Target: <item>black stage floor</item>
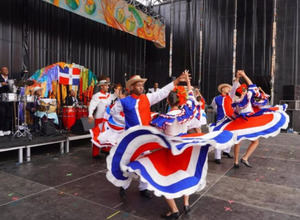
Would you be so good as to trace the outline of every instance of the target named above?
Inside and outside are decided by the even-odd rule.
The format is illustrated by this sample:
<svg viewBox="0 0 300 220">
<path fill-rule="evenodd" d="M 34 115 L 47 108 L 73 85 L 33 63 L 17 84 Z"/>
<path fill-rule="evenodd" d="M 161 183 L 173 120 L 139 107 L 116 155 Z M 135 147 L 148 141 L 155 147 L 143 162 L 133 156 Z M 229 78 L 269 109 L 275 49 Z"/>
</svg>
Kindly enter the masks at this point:
<svg viewBox="0 0 300 220">
<path fill-rule="evenodd" d="M 6 220 L 23 219 L 41 219 L 45 220 L 52 219 L 74 220 L 79 219 L 97 220 L 102 219 L 160 219 L 159 215 L 167 210 L 167 206 L 163 198 L 144 199 L 139 196 L 136 182 L 133 183 L 127 193 L 127 199 L 123 200 L 119 197 L 118 189 L 107 181 L 105 175 L 105 158 L 91 159 L 90 141 L 71 142 L 70 154 L 60 156 L 57 152 L 44 152 L 33 153 L 32 162 L 17 165 L 14 160 L 9 160 L 0 156 L 0 219 Z M 254 168 L 247 168 L 243 166 L 236 170 L 231 169 L 233 161 L 223 157 L 221 165 L 216 165 L 213 161 L 213 151 L 209 156 L 208 186 L 201 192 L 191 196 L 192 212 L 187 216 L 182 215 L 179 219 L 238 219 L 252 220 L 271 219 L 285 220 L 290 219 L 300 219 L 300 136 L 293 134 L 281 134 L 275 138 L 267 139 L 262 139 L 259 147 L 250 160 Z M 178 205 L 182 211 L 182 201 L 178 200 Z M 246 141 L 243 145 L 242 151 L 245 151 Z"/>
</svg>

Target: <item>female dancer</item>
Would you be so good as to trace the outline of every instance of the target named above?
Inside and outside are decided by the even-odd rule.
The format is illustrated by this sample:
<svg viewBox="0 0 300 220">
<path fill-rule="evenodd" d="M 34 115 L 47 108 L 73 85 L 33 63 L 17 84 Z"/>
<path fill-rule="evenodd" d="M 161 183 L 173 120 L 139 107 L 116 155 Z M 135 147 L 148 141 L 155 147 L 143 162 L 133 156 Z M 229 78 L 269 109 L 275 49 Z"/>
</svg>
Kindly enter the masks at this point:
<svg viewBox="0 0 300 220">
<path fill-rule="evenodd" d="M 248 161 L 249 158 L 257 147 L 259 143 L 258 139 L 262 137 L 266 138 L 278 135 L 281 129 L 287 128 L 289 121 L 289 116 L 284 112 L 286 106 L 280 106 L 268 108 L 261 108 L 254 111 L 253 106 L 258 104 L 257 99 L 266 98 L 252 82 L 244 71 L 239 70 L 237 73 L 237 78 L 235 83 L 237 84 L 240 77 L 244 78 L 248 85 L 249 86 L 242 85 L 236 90 L 242 95 L 236 100 L 235 100 L 232 106 L 229 104 L 232 100 L 230 99 L 226 106 L 224 106 L 225 111 L 222 111 L 225 115 L 224 119 L 219 121 L 215 124 L 211 124 L 211 131 L 226 130 L 232 131 L 233 133 L 237 135 L 237 141 L 234 147 L 234 153 L 235 157 L 234 168 L 240 168 L 238 163 L 239 159 L 240 141 L 246 139 L 251 141 L 251 142 L 246 152 L 240 160 L 246 167 L 251 167 Z M 235 113 L 233 107 L 235 107 L 236 112 Z"/>
<path fill-rule="evenodd" d="M 161 216 L 166 219 L 175 219 L 179 217 L 179 211 L 174 200 L 175 198 L 184 197 L 184 210 L 186 213 L 190 210 L 189 205 L 189 195 L 204 188 L 206 184 L 207 166 L 207 158 L 208 148 L 211 146 L 222 148 L 234 143 L 233 134 L 227 131 L 218 132 L 214 132 L 207 134 L 191 134 L 182 136 L 187 130 L 188 122 L 194 117 L 195 111 L 195 107 L 193 94 L 189 92 L 189 98 L 186 102 L 186 91 L 182 88 L 178 87 L 168 95 L 168 101 L 171 107 L 171 111 L 164 115 L 160 115 L 152 121 L 153 125 L 161 130 L 148 126 L 136 126 L 125 131 L 118 142 L 118 146 L 112 149 L 110 154 L 107 158 L 107 164 L 108 168 L 107 177 L 115 186 L 127 188 L 128 187 L 134 175 L 138 175 L 142 181 L 147 183 L 148 190 L 152 190 L 156 196 L 164 196 L 166 199 L 171 211 Z M 188 74 L 186 74 L 186 80 L 188 80 Z"/>
</svg>

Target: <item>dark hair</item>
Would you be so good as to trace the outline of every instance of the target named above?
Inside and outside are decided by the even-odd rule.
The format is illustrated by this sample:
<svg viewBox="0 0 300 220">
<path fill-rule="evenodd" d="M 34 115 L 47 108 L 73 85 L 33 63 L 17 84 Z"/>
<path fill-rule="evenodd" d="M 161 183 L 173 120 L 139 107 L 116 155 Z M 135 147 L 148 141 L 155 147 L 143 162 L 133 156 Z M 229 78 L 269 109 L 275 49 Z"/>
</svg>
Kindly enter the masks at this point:
<svg viewBox="0 0 300 220">
<path fill-rule="evenodd" d="M 176 85 L 181 86 L 187 86 L 187 82 L 185 81 L 181 81 Z"/>
<path fill-rule="evenodd" d="M 234 94 L 238 97 L 241 97 L 241 94 L 238 92 L 237 92 Z"/>
<path fill-rule="evenodd" d="M 171 107 L 175 106 L 179 104 L 179 99 L 176 92 L 172 91 L 171 91 L 168 96 L 167 99 L 169 103 L 169 104 Z"/>
<path fill-rule="evenodd" d="M 118 87 L 122 88 L 122 85 L 119 83 L 114 83 L 113 85 L 113 89 L 117 89 Z"/>
</svg>

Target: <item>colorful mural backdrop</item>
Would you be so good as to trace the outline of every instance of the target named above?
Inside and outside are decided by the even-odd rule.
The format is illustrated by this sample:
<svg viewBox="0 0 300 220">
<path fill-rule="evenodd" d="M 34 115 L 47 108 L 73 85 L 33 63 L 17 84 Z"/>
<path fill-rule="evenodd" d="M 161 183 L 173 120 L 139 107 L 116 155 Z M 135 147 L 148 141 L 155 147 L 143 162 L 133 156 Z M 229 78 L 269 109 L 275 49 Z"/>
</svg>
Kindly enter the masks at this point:
<svg viewBox="0 0 300 220">
<path fill-rule="evenodd" d="M 155 42 L 157 44 L 162 47 L 165 47 L 165 25 L 158 20 L 151 17 L 136 9 L 134 6 L 127 3 L 123 0 L 42 0 L 44 1 L 82 16 L 91 19 L 95 21 L 129 33 L 138 37 Z"/>
<path fill-rule="evenodd" d="M 58 107 L 63 103 L 68 93 L 71 89 L 76 92 L 79 100 L 83 105 L 88 105 L 92 97 L 94 88 L 97 82 L 97 78 L 95 74 L 90 70 L 84 67 L 77 64 L 68 64 L 63 62 L 60 62 L 50 65 L 36 71 L 29 79 L 34 81 L 34 85 L 26 87 L 26 94 L 30 94 L 37 85 L 43 88 L 42 97 L 49 98 L 53 98 L 57 99 Z"/>
</svg>

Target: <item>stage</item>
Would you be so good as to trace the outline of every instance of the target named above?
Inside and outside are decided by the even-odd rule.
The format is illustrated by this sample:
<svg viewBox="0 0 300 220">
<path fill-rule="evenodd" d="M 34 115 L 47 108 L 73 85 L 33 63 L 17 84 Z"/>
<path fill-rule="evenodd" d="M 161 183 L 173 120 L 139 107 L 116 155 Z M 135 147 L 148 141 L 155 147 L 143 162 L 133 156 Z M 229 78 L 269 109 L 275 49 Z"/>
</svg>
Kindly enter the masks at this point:
<svg viewBox="0 0 300 220">
<path fill-rule="evenodd" d="M 48 147 L 51 145 L 55 145 L 59 144 L 60 148 L 60 154 L 68 153 L 69 151 L 70 142 L 74 140 L 90 139 L 90 134 L 87 133 L 78 135 L 79 134 L 66 133 L 62 134 L 58 133 L 55 135 L 51 135 L 45 136 L 34 134 L 33 133 L 31 141 L 28 137 L 22 137 L 16 138 L 18 137 L 8 136 L 0 137 L 0 153 L 9 151 L 13 151 L 18 150 L 18 162 L 19 164 L 23 163 L 24 159 L 24 150 L 26 150 L 26 161 L 29 162 L 31 161 L 31 148 L 36 147 L 41 147 L 43 146 Z"/>
<path fill-rule="evenodd" d="M 154 197 L 150 201 L 139 196 L 136 181 L 132 184 L 127 193 L 126 199 L 122 200 L 119 196 L 118 189 L 108 182 L 105 177 L 106 167 L 104 155 L 96 159 L 91 158 L 90 140 L 71 141 L 69 154 L 60 154 L 55 148 L 39 148 L 42 152 L 34 150 L 31 162 L 26 162 L 22 164 L 16 164 L 15 158 L 10 156 L 10 151 L 0 155 L 1 160 L 0 167 L 0 219 L 7 219 L 11 220 L 18 219 L 62 219 L 66 220 L 71 219 L 160 219 L 159 215 L 167 210 L 167 206 L 163 199 Z M 279 219 L 300 219 L 300 136 L 295 134 L 280 134 L 279 136 L 269 139 L 262 139 L 259 147 L 250 159 L 254 168 L 247 168 L 243 165 L 237 170 L 231 169 L 233 161 L 222 157 L 222 164 L 218 165 L 213 162 L 213 151 L 209 155 L 209 168 L 207 186 L 204 190 L 197 194 L 192 195 L 190 201 L 192 208 L 191 213 L 187 216 L 182 215 L 180 219 Z M 182 201 L 178 200 L 180 211 L 183 207 Z M 243 142 L 242 151 L 245 151 L 247 142 Z"/>
</svg>

